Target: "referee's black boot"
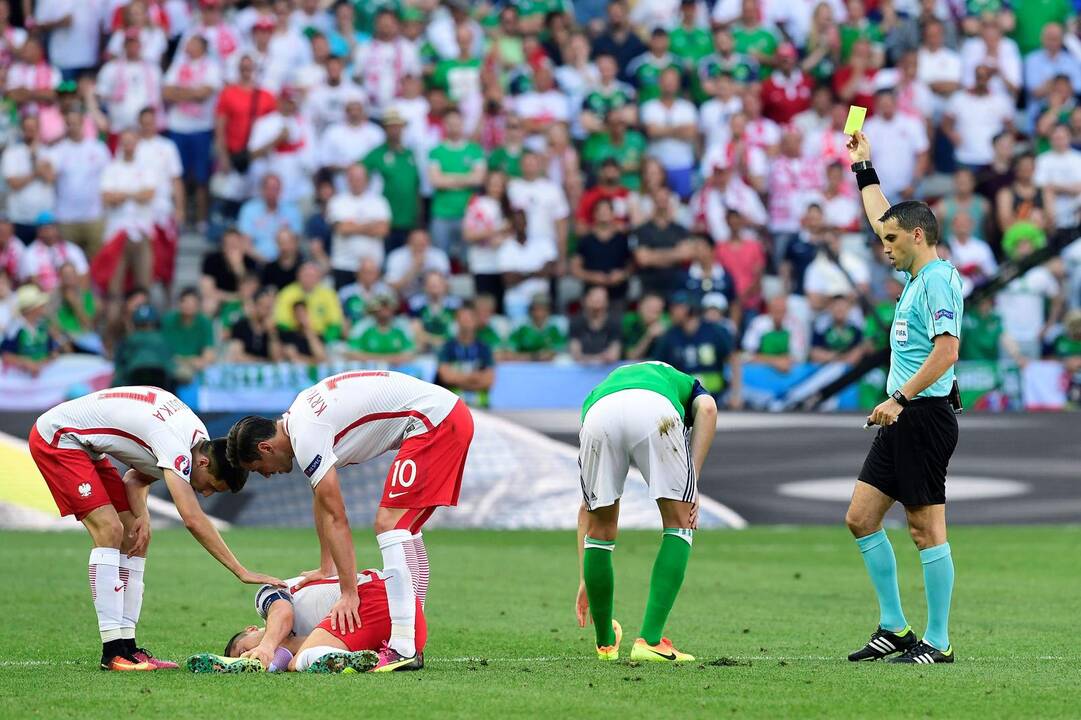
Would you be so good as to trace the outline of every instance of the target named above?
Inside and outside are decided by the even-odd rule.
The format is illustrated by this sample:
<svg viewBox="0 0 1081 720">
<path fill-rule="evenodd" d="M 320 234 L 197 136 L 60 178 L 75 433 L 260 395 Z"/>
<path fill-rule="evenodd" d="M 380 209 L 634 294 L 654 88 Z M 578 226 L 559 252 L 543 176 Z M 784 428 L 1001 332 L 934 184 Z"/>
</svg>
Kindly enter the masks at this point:
<svg viewBox="0 0 1081 720">
<path fill-rule="evenodd" d="M 896 634 L 879 626 L 871 636 L 867 644 L 862 648 L 850 654 L 848 660 L 854 662 L 879 660 L 896 653 L 903 653 L 920 643 L 918 638 L 910 626 L 907 626 Z"/>
<path fill-rule="evenodd" d="M 945 651 L 941 651 L 924 641 L 919 641 L 898 657 L 891 658 L 886 662 L 901 664 L 930 664 L 951 663 L 955 661 L 954 652 L 952 646 Z"/>
</svg>

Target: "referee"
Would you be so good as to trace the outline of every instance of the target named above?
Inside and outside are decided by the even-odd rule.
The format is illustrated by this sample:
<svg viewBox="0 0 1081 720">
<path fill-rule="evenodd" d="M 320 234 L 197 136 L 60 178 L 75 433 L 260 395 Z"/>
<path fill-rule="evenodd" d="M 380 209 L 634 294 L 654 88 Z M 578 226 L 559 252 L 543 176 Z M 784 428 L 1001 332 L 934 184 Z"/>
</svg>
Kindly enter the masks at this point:
<svg viewBox="0 0 1081 720">
<path fill-rule="evenodd" d="M 948 618 L 955 572 L 946 533 L 945 480 L 948 463 L 958 440 L 958 426 L 951 400 L 963 307 L 961 279 L 954 266 L 937 256 L 938 228 L 934 214 L 924 202 L 906 201 L 891 206 L 884 195 L 870 160 L 870 147 L 864 133 L 856 132 L 847 145 L 868 220 L 894 268 L 907 274 L 907 281 L 898 300 L 890 338 L 892 352 L 886 390 L 889 397 L 874 409 L 867 421 L 879 427 L 857 480 L 845 521 L 855 538 L 879 600 L 880 624 L 864 647 L 849 655 L 849 661 L 876 660 L 897 654 L 889 662 L 926 664 L 955 662 L 948 634 Z M 900 602 L 894 551 L 881 523 L 895 501 L 904 505 L 910 533 L 921 554 L 929 619 L 923 641 L 918 638 L 906 620 Z"/>
</svg>

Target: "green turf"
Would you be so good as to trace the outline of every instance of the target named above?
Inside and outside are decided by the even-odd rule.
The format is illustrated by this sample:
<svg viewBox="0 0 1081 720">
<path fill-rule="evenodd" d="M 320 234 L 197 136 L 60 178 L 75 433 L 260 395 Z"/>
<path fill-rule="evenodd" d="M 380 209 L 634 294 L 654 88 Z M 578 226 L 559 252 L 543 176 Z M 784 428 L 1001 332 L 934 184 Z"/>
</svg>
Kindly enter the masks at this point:
<svg viewBox="0 0 1081 720">
<path fill-rule="evenodd" d="M 96 670 L 97 634 L 86 579 L 87 539 L 81 534 L 0 533 L 0 561 L 7 577 L 0 634 L 0 717 L 191 717 L 203 719 L 281 717 L 566 717 L 839 717 L 1081 717 L 1081 654 L 1076 645 L 1081 529 L 1077 527 L 959 528 L 951 536 L 957 570 L 952 636 L 959 661 L 951 667 L 851 665 L 841 658 L 865 640 L 876 620 L 873 597 L 857 551 L 844 529 L 755 528 L 743 532 L 698 532 L 687 580 L 666 634 L 700 661 L 680 668 L 599 663 L 592 658 L 592 633 L 574 625 L 575 551 L 572 533 L 434 531 L 426 534 L 433 570 L 428 613 L 432 636 L 423 673 L 343 677 L 282 675 L 194 676 L 182 672 L 112 675 Z M 252 588 L 237 583 L 180 530 L 156 532 L 151 548 L 140 641 L 160 656 L 181 660 L 195 651 L 221 652 L 229 635 L 255 619 Z M 253 569 L 285 575 L 311 567 L 317 556 L 313 531 L 243 530 L 226 535 L 237 555 Z M 624 533 L 616 546 L 616 615 L 625 628 L 624 657 L 641 621 L 648 575 L 659 533 Z M 918 555 L 901 532 L 893 533 L 908 618 L 920 632 L 925 615 Z M 373 539 L 358 532 L 359 563 L 379 564 Z"/>
</svg>

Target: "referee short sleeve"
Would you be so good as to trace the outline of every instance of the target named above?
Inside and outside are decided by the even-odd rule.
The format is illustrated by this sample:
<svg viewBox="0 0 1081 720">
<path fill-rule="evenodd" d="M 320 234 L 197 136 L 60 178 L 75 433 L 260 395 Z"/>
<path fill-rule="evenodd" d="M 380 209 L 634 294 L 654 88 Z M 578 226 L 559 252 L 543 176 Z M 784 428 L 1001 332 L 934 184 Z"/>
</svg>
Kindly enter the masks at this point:
<svg viewBox="0 0 1081 720">
<path fill-rule="evenodd" d="M 927 309 L 929 313 L 927 328 L 928 338 L 932 340 L 938 335 L 947 334 L 960 338 L 960 323 L 962 315 L 963 299 L 959 282 L 955 288 L 952 282 L 953 273 L 942 275 L 937 273 L 927 278 L 926 293 Z"/>
</svg>

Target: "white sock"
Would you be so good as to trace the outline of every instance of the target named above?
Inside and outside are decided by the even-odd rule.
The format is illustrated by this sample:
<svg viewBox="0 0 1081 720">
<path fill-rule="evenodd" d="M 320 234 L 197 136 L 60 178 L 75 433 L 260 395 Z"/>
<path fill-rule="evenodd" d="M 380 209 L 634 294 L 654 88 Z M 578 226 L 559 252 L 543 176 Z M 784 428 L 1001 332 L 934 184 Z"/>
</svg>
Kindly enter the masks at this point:
<svg viewBox="0 0 1081 720">
<path fill-rule="evenodd" d="M 411 574 L 414 592 L 424 608 L 429 585 L 430 571 L 428 556 L 421 533 L 416 533 L 406 545 L 406 554 Z"/>
<path fill-rule="evenodd" d="M 339 648 L 328 646 L 314 646 L 301 651 L 296 657 L 295 671 L 300 672 L 306 671 L 310 666 L 324 656 L 331 653 L 348 652 Z"/>
<path fill-rule="evenodd" d="M 125 585 L 124 594 L 123 623 L 121 630 L 121 637 L 127 639 L 135 639 L 137 625 L 139 620 L 143 598 L 144 586 L 143 579 L 146 559 L 142 557 L 131 557 L 121 554 L 119 573 L 121 582 Z"/>
<path fill-rule="evenodd" d="M 383 572 L 385 579 L 391 623 L 391 637 L 388 645 L 400 655 L 404 657 L 413 657 L 416 653 L 414 638 L 415 632 L 416 596 L 413 589 L 411 573 L 406 560 L 405 544 L 412 539 L 412 535 L 408 530 L 396 529 L 376 535 L 383 559 Z"/>
<path fill-rule="evenodd" d="M 120 553 L 118 548 L 96 547 L 90 551 L 88 571 L 92 597 L 98 619 L 100 637 L 103 643 L 121 639 L 121 627 L 123 623 L 125 594 L 119 573 Z"/>
</svg>

